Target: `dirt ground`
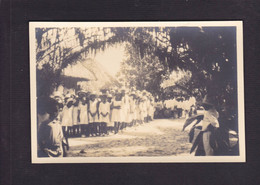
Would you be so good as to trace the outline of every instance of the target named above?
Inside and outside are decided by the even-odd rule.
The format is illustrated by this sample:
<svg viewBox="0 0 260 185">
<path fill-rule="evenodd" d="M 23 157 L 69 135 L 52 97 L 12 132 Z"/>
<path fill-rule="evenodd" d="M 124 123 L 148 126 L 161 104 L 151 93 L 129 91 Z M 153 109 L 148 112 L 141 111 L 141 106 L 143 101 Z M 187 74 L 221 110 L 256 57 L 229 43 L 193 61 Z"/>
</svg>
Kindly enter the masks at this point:
<svg viewBox="0 0 260 185">
<path fill-rule="evenodd" d="M 133 127 L 127 128 L 123 131 L 117 134 L 112 134 L 108 136 L 100 137 L 76 138 L 70 138 L 69 141 L 70 145 L 70 149 L 68 152 L 68 157 L 116 157 L 139 156 L 171 156 L 190 155 L 189 153 L 191 145 L 188 141 L 188 131 L 181 131 L 185 119 L 158 119 L 151 122 Z"/>
</svg>

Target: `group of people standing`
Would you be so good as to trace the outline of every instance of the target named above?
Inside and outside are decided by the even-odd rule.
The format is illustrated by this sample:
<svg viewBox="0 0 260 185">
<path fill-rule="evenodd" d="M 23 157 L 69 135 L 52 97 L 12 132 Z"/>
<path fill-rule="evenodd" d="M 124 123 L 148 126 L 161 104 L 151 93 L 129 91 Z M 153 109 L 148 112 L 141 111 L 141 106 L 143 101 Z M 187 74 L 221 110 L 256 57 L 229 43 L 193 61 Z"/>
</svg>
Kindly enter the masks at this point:
<svg viewBox="0 0 260 185">
<path fill-rule="evenodd" d="M 99 93 L 95 92 L 85 92 L 81 91 L 76 94 L 68 92 L 64 94 L 57 91 L 52 94 L 51 97 L 43 98 L 37 98 L 38 148 L 38 157 L 56 157 L 65 156 L 66 152 L 63 151 L 69 150 L 69 146 L 68 137 L 88 137 L 109 135 L 110 133 L 117 134 L 120 130 L 153 120 L 155 109 L 155 104 L 153 96 L 148 91 L 128 91 L 124 89 L 117 89 L 115 90 L 103 90 Z M 193 144 L 191 152 L 197 148 L 195 155 L 216 155 L 216 152 L 219 147 L 216 141 L 219 125 L 218 119 L 219 115 L 215 108 L 213 103 L 205 97 L 202 103 L 204 110 L 203 114 L 195 115 L 187 119 L 184 125 L 183 130 L 190 124 L 197 120 L 189 134 L 190 140 Z"/>
<path fill-rule="evenodd" d="M 154 99 L 150 92 L 133 90 L 129 91 L 125 89 L 112 89 L 110 90 L 102 90 L 99 92 L 85 92 L 81 91 L 77 93 L 72 93 L 68 92 L 64 94 L 57 91 L 51 95 L 51 99 L 57 101 L 58 111 L 57 116 L 52 121 L 58 122 L 61 129 L 57 130 L 53 134 L 52 138 L 61 134 L 67 149 L 69 149 L 68 137 L 80 137 L 103 136 L 111 134 L 111 133 L 116 134 L 127 127 L 131 127 L 135 125 L 144 123 L 153 120 L 155 108 L 154 107 Z M 43 122 L 42 116 L 38 116 L 38 120 L 39 136 L 43 136 L 46 131 L 43 130 L 41 125 Z"/>
<path fill-rule="evenodd" d="M 171 109 L 173 113 L 173 118 L 187 118 L 195 114 L 196 105 L 196 101 L 195 97 L 190 97 L 188 98 L 182 98 L 179 100 L 175 100 L 177 99 L 173 98 L 164 102 L 164 106 L 167 108 Z"/>
</svg>

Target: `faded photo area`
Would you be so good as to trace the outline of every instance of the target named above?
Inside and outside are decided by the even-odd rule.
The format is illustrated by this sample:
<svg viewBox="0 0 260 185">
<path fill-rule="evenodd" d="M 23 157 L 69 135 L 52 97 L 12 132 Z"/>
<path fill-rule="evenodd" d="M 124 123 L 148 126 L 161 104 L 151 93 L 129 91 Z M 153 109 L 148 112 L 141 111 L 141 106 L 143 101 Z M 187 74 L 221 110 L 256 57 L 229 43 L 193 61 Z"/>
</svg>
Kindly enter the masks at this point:
<svg viewBox="0 0 260 185">
<path fill-rule="evenodd" d="M 38 25 L 33 27 L 32 32 L 33 48 L 31 64 L 35 71 L 35 76 L 31 76 L 35 81 L 35 96 L 31 99 L 35 101 L 36 119 L 32 123 L 32 139 L 34 143 L 33 153 L 37 159 L 46 158 L 62 158 L 64 163 L 67 159 L 101 157 L 139 158 L 142 163 L 142 157 L 156 157 L 158 163 L 158 157 L 183 157 L 181 162 L 196 160 L 196 156 L 241 156 L 240 134 L 244 135 L 244 130 L 240 130 L 239 116 L 238 111 L 239 104 L 237 36 L 237 26 L 208 26 L 204 25 L 182 26 L 121 26 L 66 26 L 62 26 L 42 26 Z"/>
</svg>

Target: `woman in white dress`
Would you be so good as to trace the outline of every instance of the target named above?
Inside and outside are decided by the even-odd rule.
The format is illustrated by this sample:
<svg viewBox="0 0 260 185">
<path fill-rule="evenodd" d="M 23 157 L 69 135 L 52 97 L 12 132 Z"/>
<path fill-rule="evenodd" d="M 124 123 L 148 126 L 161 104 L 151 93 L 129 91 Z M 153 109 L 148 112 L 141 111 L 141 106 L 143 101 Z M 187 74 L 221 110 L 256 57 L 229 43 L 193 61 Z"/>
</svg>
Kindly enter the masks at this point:
<svg viewBox="0 0 260 185">
<path fill-rule="evenodd" d="M 132 117 L 133 122 L 132 120 L 134 126 L 135 125 L 136 125 L 137 120 L 136 105 L 137 100 L 135 95 L 133 98 L 132 108 L 131 109 L 132 113 L 131 111 Z"/>
<path fill-rule="evenodd" d="M 67 145 L 67 149 L 69 149 L 68 136 L 69 138 L 72 126 L 72 117 L 73 103 L 73 99 L 71 98 L 65 98 L 65 105 L 61 114 L 61 123 L 64 136 L 65 139 L 68 146 Z"/>
<path fill-rule="evenodd" d="M 148 107 L 147 109 L 147 101 L 146 96 L 143 97 L 142 106 L 142 112 L 143 120 L 146 124 L 148 122 L 147 119 L 148 112 L 147 111 Z"/>
<path fill-rule="evenodd" d="M 154 101 L 153 97 L 151 97 L 150 102 L 149 113 L 151 121 L 154 119 L 154 111 L 155 113 Z"/>
<path fill-rule="evenodd" d="M 149 95 L 147 98 L 147 121 L 150 122 L 151 120 L 151 113 L 150 115 L 152 107 L 151 106 L 151 100 Z"/>
<path fill-rule="evenodd" d="M 134 98 L 134 94 L 130 94 L 129 103 L 129 107 L 128 114 L 130 115 L 128 115 L 130 126 L 131 127 L 132 127 L 134 123 L 134 119 L 135 115 L 134 117 L 135 105 Z"/>
<path fill-rule="evenodd" d="M 90 135 L 94 136 L 94 135 L 96 136 L 97 135 L 97 131 L 98 115 L 98 111 L 97 106 L 98 100 L 96 99 L 96 95 L 97 94 L 93 93 L 90 95 L 89 108 L 88 112 L 89 116 L 89 123 L 90 131 Z"/>
<path fill-rule="evenodd" d="M 74 101 L 72 114 L 73 126 L 73 134 L 74 138 L 75 136 L 79 136 L 79 109 L 78 104 L 79 106 L 79 102 L 78 98 L 75 98 Z"/>
<path fill-rule="evenodd" d="M 136 110 L 135 108 L 136 116 L 136 120 L 138 121 L 135 121 L 139 124 L 141 124 L 141 100 L 139 96 L 136 101 Z"/>
<path fill-rule="evenodd" d="M 122 97 L 122 105 L 121 110 L 122 108 L 121 112 L 122 110 L 121 115 L 121 121 L 120 128 L 121 130 L 125 128 L 126 128 L 128 121 L 128 117 L 129 101 L 129 97 L 125 92 L 124 90 L 121 91 Z"/>
<path fill-rule="evenodd" d="M 107 97 L 107 101 L 109 104 L 110 110 L 109 117 L 109 121 L 107 125 L 110 131 L 114 130 L 112 128 L 114 125 L 113 121 L 111 120 L 112 118 L 112 95 L 109 94 Z"/>
<path fill-rule="evenodd" d="M 112 105 L 112 117 L 111 119 L 114 123 L 114 132 L 115 134 L 118 133 L 118 132 L 120 125 L 121 121 L 122 123 L 122 107 L 123 103 L 122 101 L 122 97 L 121 93 L 117 92 L 115 95 L 115 98 Z"/>
<path fill-rule="evenodd" d="M 99 114 L 100 130 L 102 135 L 108 133 L 107 130 L 107 124 L 111 121 L 109 120 L 110 110 L 110 103 L 108 103 L 106 99 L 107 99 L 107 96 L 106 95 L 102 95 L 101 96 L 100 95 L 101 101 L 99 105 Z"/>
<path fill-rule="evenodd" d="M 86 97 L 82 97 L 79 102 L 79 108 L 80 116 L 79 114 L 80 122 L 80 133 L 82 137 L 89 136 L 88 123 L 89 123 L 88 120 L 88 106 Z"/>
</svg>

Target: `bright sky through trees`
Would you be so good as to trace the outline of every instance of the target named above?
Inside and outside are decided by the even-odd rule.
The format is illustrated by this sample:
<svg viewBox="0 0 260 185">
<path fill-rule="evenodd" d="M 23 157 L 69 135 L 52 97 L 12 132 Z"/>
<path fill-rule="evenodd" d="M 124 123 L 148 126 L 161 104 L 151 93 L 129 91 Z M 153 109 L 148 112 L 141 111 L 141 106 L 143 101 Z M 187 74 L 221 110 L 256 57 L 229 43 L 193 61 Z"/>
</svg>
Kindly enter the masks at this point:
<svg viewBox="0 0 260 185">
<path fill-rule="evenodd" d="M 120 68 L 120 65 L 123 60 L 125 60 L 125 52 L 124 45 L 120 44 L 115 45 L 117 46 L 112 46 L 107 48 L 103 51 L 101 51 L 97 52 L 95 56 L 94 55 L 89 58 L 92 58 L 96 61 L 94 62 L 99 62 L 105 69 L 105 71 L 109 73 L 111 76 L 115 77 L 116 73 L 119 72 Z M 86 74 L 86 72 L 88 72 L 79 62 L 78 64 L 74 64 L 72 68 L 72 66 L 68 66 L 64 71 L 64 74 L 67 75 L 77 77 L 89 78 L 89 74 Z"/>
<path fill-rule="evenodd" d="M 108 48 L 103 51 L 98 52 L 95 57 L 94 59 L 98 62 L 102 64 L 101 65 L 105 67 L 106 71 L 113 76 L 117 75 L 116 74 L 120 69 L 120 63 L 126 58 L 123 44 L 118 44 L 118 45 L 111 47 Z"/>
</svg>

